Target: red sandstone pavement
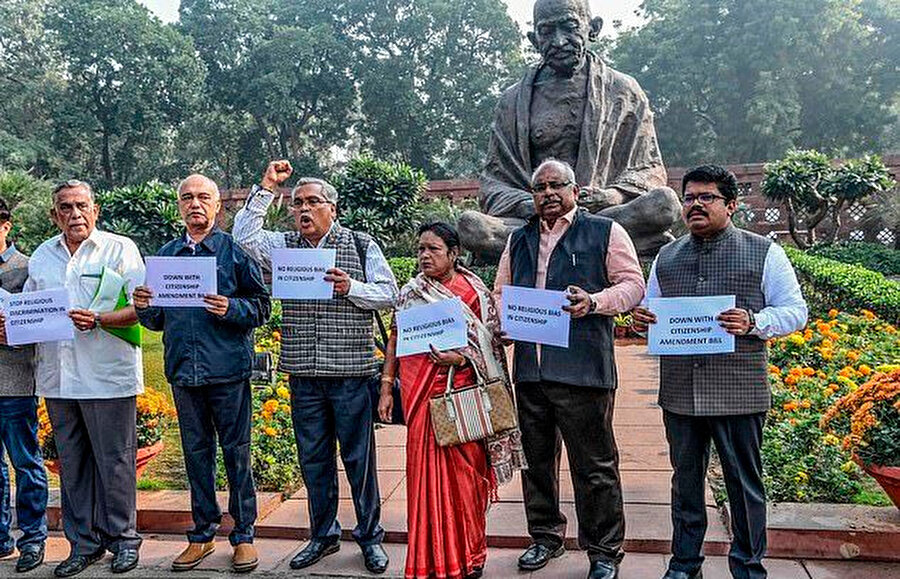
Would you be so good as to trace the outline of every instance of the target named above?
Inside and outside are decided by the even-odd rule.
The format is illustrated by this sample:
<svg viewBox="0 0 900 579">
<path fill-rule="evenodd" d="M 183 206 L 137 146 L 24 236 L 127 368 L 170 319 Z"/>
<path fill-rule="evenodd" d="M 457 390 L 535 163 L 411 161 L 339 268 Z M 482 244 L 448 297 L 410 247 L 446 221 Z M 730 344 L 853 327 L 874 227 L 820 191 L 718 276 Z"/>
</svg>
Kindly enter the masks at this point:
<svg viewBox="0 0 900 579">
<path fill-rule="evenodd" d="M 249 577 L 315 577 L 319 578 L 382 577 L 394 579 L 402 577 L 405 548 L 403 544 L 386 544 L 391 559 L 387 573 L 380 576 L 369 574 L 363 569 L 361 556 L 355 544 L 344 541 L 340 552 L 303 571 L 294 571 L 289 568 L 289 560 L 303 544 L 293 540 L 259 539 L 255 542 L 260 555 L 260 567 Z M 766 562 L 771 579 L 900 579 L 900 564 L 820 561 L 796 561 L 781 559 L 770 559 Z M 175 535 L 154 535 L 144 534 L 140 568 L 126 575 L 114 575 L 109 571 L 110 555 L 78 576 L 88 578 L 100 577 L 155 578 L 174 576 L 169 570 L 170 563 L 185 546 L 183 537 Z M 515 579 L 526 577 L 553 579 L 580 579 L 586 575 L 587 563 L 583 554 L 571 551 L 551 563 L 543 570 L 532 573 L 518 572 L 515 562 L 521 550 L 492 548 L 489 552 L 485 573 L 486 578 Z M 659 554 L 628 553 L 620 568 L 620 579 L 658 579 L 665 572 L 667 556 Z M 14 573 L 14 558 L 0 560 L 0 577 L 51 578 L 53 567 L 68 554 L 68 544 L 57 532 L 48 541 L 45 565 L 25 575 Z M 186 579 L 229 576 L 231 550 L 225 538 L 218 538 L 216 551 L 195 570 L 177 575 Z M 709 579 L 728 579 L 727 559 L 723 557 L 708 557 L 704 565 L 704 578 Z"/>
</svg>

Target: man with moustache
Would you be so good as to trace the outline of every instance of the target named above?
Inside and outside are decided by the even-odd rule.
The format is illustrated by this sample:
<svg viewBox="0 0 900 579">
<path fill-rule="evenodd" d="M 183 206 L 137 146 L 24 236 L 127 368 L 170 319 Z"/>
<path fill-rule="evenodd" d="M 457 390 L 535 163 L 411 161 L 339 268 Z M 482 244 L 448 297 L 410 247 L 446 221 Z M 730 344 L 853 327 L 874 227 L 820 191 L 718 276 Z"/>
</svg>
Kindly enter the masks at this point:
<svg viewBox="0 0 900 579">
<path fill-rule="evenodd" d="M 531 188 L 537 215 L 511 235 L 499 264 L 495 285 L 496 295 L 507 285 L 567 292 L 571 322 L 568 348 L 514 342 L 514 377 L 520 427 L 528 469 L 522 472 L 526 516 L 533 543 L 517 561 L 521 570 L 538 570 L 563 553 L 567 520 L 559 508 L 559 462 L 562 440 L 567 449 L 574 488 L 580 547 L 587 550 L 590 562 L 589 579 L 614 579 L 624 552 L 624 512 L 613 419 L 617 375 L 613 346 L 613 316 L 631 310 L 643 297 L 645 285 L 635 248 L 625 230 L 612 220 L 591 214 L 575 205 L 579 190 L 573 169 L 565 162 L 547 158 L 534 172 Z"/>
<path fill-rule="evenodd" d="M 672 487 L 673 555 L 664 579 L 702 579 L 702 548 L 707 525 L 704 492 L 711 440 L 715 445 L 722 465 L 730 507 L 733 539 L 729 555 L 730 574 L 737 579 L 759 579 L 767 576 L 762 562 L 766 551 L 766 504 L 762 473 L 761 449 L 764 420 L 772 402 L 767 380 L 766 340 L 802 329 L 807 322 L 807 308 L 793 269 L 783 249 L 770 240 L 734 226 L 731 219 L 736 210 L 738 191 L 735 176 L 723 167 L 708 164 L 689 171 L 683 178 L 683 219 L 691 232 L 661 249 L 649 276 L 647 298 L 664 297 L 736 295 L 736 307 L 718 315 L 719 324 L 735 337 L 735 353 L 703 356 L 660 356 L 660 399 L 673 470 Z M 656 321 L 655 314 L 643 307 L 634 309 L 635 328 L 641 332 Z"/>
<path fill-rule="evenodd" d="M 65 535 L 71 546 L 70 555 L 54 569 L 57 577 L 74 576 L 101 559 L 107 550 L 115 554 L 110 567 L 115 574 L 130 571 L 138 565 L 141 538 L 136 531 L 136 395 L 143 392 L 141 348 L 104 330 L 131 327 L 138 321 L 133 305 L 102 313 L 89 310 L 106 271 L 122 277 L 126 292 L 143 282 L 145 269 L 137 246 L 128 238 L 102 231 L 95 226 L 100 209 L 95 203 L 91 186 L 80 180 L 67 180 L 54 188 L 51 217 L 62 232 L 39 246 L 30 258 L 25 291 L 66 288 L 72 308 L 69 314 L 77 331 L 73 340 L 41 343 L 36 346 L 36 395 L 44 396 L 59 455 L 61 504 Z"/>
<path fill-rule="evenodd" d="M 230 236 L 217 227 L 215 220 L 221 205 L 219 190 L 214 181 L 197 173 L 186 178 L 178 187 L 178 207 L 186 229 L 185 234 L 163 246 L 156 255 L 172 257 L 216 257 L 218 295 L 204 296 L 205 308 L 162 308 L 152 306 L 153 291 L 143 285 L 134 290 L 134 303 L 140 323 L 153 331 L 163 331 L 166 378 L 171 385 L 179 422 L 186 471 L 190 487 L 194 528 L 187 534 L 189 545 L 173 562 L 172 570 L 181 571 L 192 569 L 215 550 L 215 536 L 223 516 L 216 500 L 216 440 L 221 447 L 229 486 L 229 513 L 235 523 L 228 538 L 233 548 L 232 567 L 235 572 L 249 572 L 257 567 L 259 560 L 253 544 L 257 508 L 250 456 L 252 402 L 250 379 L 253 353 L 253 330 L 265 323 L 271 313 L 271 304 L 259 267 Z"/>
<path fill-rule="evenodd" d="M 336 250 L 336 267 L 327 271 L 325 279 L 334 283 L 334 298 L 325 300 L 283 300 L 282 346 L 279 361 L 280 370 L 290 375 L 292 418 L 303 477 L 308 490 L 311 531 L 311 542 L 291 561 L 291 568 L 302 569 L 339 550 L 341 529 L 337 520 L 338 502 L 336 453 L 338 445 L 350 484 L 357 520 L 353 536 L 362 549 L 366 569 L 374 573 L 384 573 L 389 560 L 381 544 L 385 532 L 380 524 L 380 502 L 376 471 L 372 400 L 367 384 L 376 371 L 372 315 L 378 310 L 392 307 L 399 293 L 394 276 L 380 248 L 370 236 L 344 228 L 336 221 L 338 194 L 332 185 L 322 179 L 300 178 L 290 194 L 296 232 L 276 232 L 263 230 L 264 220 L 277 188 L 293 173 L 288 161 L 274 161 L 268 165 L 260 185 L 253 188 L 244 207 L 236 214 L 233 231 L 235 238 L 265 269 L 270 269 L 273 248 L 332 248 Z"/>
<path fill-rule="evenodd" d="M 615 220 L 627 230 L 641 254 L 653 254 L 673 237 L 666 232 L 680 217 L 677 194 L 666 186 L 666 172 L 658 146 L 651 108 L 645 93 L 634 79 L 610 67 L 587 48 L 599 35 L 604 21 L 592 15 L 587 0 L 536 0 L 533 11 L 534 28 L 527 36 L 542 60 L 527 71 L 520 81 L 503 92 L 495 112 L 487 156 L 481 179 L 481 209 L 484 213 L 469 211 L 462 215 L 458 226 L 466 247 L 485 260 L 495 259 L 503 251 L 509 233 L 534 215 L 536 209 L 528 188 L 533 170 L 543 161 L 552 157 L 570 164 L 579 185 L 579 206 Z"/>
</svg>

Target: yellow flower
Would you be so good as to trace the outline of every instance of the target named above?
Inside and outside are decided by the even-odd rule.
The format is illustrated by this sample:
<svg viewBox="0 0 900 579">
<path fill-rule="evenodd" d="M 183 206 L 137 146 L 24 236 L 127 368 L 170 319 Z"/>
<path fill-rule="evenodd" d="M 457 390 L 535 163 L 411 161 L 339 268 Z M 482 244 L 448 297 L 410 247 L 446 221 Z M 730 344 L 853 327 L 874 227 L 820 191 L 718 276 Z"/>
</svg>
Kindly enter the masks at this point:
<svg viewBox="0 0 900 579">
<path fill-rule="evenodd" d="M 847 358 L 854 362 L 858 361 L 860 354 L 857 350 L 851 350 L 847 352 Z"/>
<path fill-rule="evenodd" d="M 278 400 L 274 399 L 270 399 L 265 402 L 263 406 L 264 410 L 270 414 L 271 414 L 278 410 L 279 406 Z"/>
<path fill-rule="evenodd" d="M 867 376 L 871 374 L 872 373 L 872 369 L 867 365 L 863 364 L 864 365 L 860 365 L 858 369 L 858 373 L 863 376 Z"/>
<path fill-rule="evenodd" d="M 836 436 L 832 434 L 826 434 L 823 438 L 823 444 L 831 446 L 835 446 L 840 444 L 840 439 Z"/>
<path fill-rule="evenodd" d="M 277 431 L 276 429 L 270 426 L 266 426 L 264 431 L 267 436 L 272 437 L 276 436 L 278 432 Z"/>
<path fill-rule="evenodd" d="M 289 399 L 290 397 L 290 390 L 282 386 L 277 388 L 276 392 L 278 396 L 279 397 L 283 399 Z"/>
<path fill-rule="evenodd" d="M 808 474 L 803 471 L 798 471 L 798 472 L 795 478 L 795 481 L 804 483 L 808 482 L 809 478 Z"/>
<path fill-rule="evenodd" d="M 791 343 L 798 346 L 803 346 L 806 342 L 805 338 L 801 334 L 797 333 L 792 333 L 788 338 Z"/>
<path fill-rule="evenodd" d="M 871 311 L 866 309 L 862 309 L 860 313 L 868 320 L 874 320 L 877 316 Z"/>
<path fill-rule="evenodd" d="M 835 309 L 831 309 L 828 313 L 829 318 L 833 318 L 832 319 L 836 318 L 839 314 L 839 310 Z"/>
</svg>

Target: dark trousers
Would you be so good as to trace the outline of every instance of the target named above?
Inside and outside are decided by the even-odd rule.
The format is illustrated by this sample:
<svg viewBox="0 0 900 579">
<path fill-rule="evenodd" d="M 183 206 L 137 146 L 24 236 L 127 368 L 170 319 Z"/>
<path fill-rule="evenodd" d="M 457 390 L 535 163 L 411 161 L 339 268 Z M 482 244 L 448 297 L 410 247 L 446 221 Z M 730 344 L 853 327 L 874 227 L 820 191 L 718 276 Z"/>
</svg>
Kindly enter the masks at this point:
<svg viewBox="0 0 900 579">
<path fill-rule="evenodd" d="M 565 442 L 574 488 L 580 547 L 586 550 L 591 561 L 602 560 L 616 563 L 622 560 L 625 525 L 621 484 L 618 468 L 618 451 L 612 426 L 615 395 L 615 390 L 589 388 L 549 382 L 516 384 L 516 396 L 524 449 L 529 468 L 522 472 L 523 489 L 529 533 L 534 541 L 555 549 L 564 541 L 567 520 L 559 508 L 559 465 L 561 453 L 561 440 Z"/>
<path fill-rule="evenodd" d="M 116 553 L 121 548 L 139 548 L 141 539 L 136 530 L 136 397 L 95 400 L 46 399 L 47 409 L 54 432 L 60 463 L 61 507 L 65 534 L 75 554 L 88 555 L 104 548 Z"/>
<path fill-rule="evenodd" d="M 0 552 L 11 550 L 14 542 L 10 533 L 11 520 L 10 497 L 10 478 L 4 455 L 8 453 L 11 465 L 16 474 L 16 513 L 17 525 L 23 535 L 14 543 L 20 552 L 41 546 L 47 537 L 46 509 L 48 497 L 48 485 L 37 437 L 38 421 L 37 412 L 38 398 L 30 397 L 0 397 Z"/>
<path fill-rule="evenodd" d="M 229 488 L 229 512 L 235 523 L 229 538 L 231 545 L 253 542 L 257 507 L 250 455 L 252 399 L 250 381 L 194 387 L 173 387 L 173 395 L 177 411 L 186 471 L 191 491 L 191 504 L 194 529 L 186 534 L 190 543 L 204 543 L 214 540 L 223 515 L 216 499 L 216 440 L 221 445 Z"/>
<path fill-rule="evenodd" d="M 312 538 L 328 542 L 339 541 L 341 529 L 337 520 L 338 504 L 338 483 L 336 453 L 338 446 L 350 485 L 357 521 L 352 537 L 362 546 L 380 543 L 385 532 L 380 524 L 380 498 L 377 480 L 376 459 L 371 400 L 367 385 L 370 377 L 322 378 L 291 376 L 292 419 L 303 477 L 307 489 Z"/>
<path fill-rule="evenodd" d="M 670 568 L 691 573 L 700 568 L 704 559 L 702 550 L 707 524 L 705 501 L 705 481 L 709 459 L 710 441 L 714 442 L 722 465 L 731 514 L 733 540 L 729 555 L 729 564 L 732 576 L 737 579 L 764 578 L 768 575 L 762 564 L 766 549 L 766 502 L 762 474 L 761 446 L 765 413 L 744 415 L 703 417 L 686 416 L 664 411 L 664 420 L 673 471 L 672 486 L 673 556 L 670 562 Z"/>
</svg>

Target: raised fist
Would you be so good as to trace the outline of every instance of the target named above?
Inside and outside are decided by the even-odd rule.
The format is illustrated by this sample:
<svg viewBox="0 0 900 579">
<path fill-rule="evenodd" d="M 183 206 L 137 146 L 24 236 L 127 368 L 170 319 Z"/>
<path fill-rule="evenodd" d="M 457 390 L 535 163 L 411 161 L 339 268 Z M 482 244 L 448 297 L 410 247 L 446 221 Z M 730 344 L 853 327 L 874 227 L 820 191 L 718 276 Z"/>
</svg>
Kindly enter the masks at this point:
<svg viewBox="0 0 900 579">
<path fill-rule="evenodd" d="M 288 160 L 277 160 L 269 163 L 267 167 L 260 185 L 265 189 L 273 191 L 290 177 L 293 170 Z"/>
</svg>

